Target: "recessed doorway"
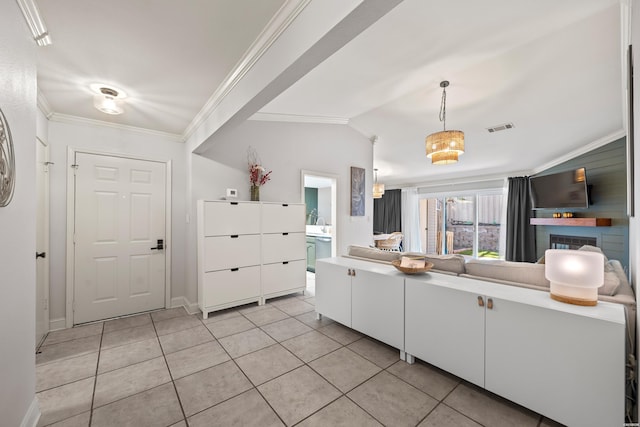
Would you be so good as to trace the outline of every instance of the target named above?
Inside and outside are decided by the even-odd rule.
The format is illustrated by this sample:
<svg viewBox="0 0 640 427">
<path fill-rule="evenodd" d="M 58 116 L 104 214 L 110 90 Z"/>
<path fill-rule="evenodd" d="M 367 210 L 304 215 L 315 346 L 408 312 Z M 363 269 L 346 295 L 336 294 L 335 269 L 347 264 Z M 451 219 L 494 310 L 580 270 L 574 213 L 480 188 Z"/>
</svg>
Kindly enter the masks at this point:
<svg viewBox="0 0 640 427">
<path fill-rule="evenodd" d="M 315 263 L 317 259 L 333 257 L 336 255 L 336 243 L 337 229 L 336 225 L 337 211 L 337 175 L 303 170 L 301 176 L 302 200 L 306 205 L 306 229 L 307 251 L 307 271 L 315 273 Z"/>
</svg>

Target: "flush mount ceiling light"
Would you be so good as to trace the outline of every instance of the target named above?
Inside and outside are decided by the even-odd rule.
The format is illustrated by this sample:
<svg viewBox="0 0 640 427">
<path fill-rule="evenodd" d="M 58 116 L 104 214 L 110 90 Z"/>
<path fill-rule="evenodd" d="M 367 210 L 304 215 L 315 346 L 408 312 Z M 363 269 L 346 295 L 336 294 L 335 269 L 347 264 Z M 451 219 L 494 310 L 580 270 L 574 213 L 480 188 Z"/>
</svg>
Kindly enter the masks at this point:
<svg viewBox="0 0 640 427">
<path fill-rule="evenodd" d="M 431 134 L 426 137 L 426 151 L 427 157 L 431 159 L 433 164 L 449 164 L 457 162 L 459 155 L 464 154 L 464 132 L 457 130 L 446 130 L 446 89 L 449 85 L 449 81 L 442 81 L 440 85 L 443 89 L 439 119 L 443 124 L 443 131 L 438 132 Z"/>
<path fill-rule="evenodd" d="M 107 114 L 114 115 L 122 114 L 123 110 L 120 104 L 122 99 L 126 98 L 126 93 L 113 87 L 101 84 L 93 84 L 90 86 L 92 91 L 96 93 L 94 96 L 94 105 L 96 109 Z"/>
</svg>

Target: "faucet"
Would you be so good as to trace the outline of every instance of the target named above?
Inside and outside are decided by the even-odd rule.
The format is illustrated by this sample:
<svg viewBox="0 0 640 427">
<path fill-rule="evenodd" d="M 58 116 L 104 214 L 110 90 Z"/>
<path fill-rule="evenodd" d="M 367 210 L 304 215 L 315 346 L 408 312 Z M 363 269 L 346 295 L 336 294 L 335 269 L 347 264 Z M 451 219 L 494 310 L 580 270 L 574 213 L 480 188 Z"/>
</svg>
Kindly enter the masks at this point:
<svg viewBox="0 0 640 427">
<path fill-rule="evenodd" d="M 324 234 L 326 231 L 326 222 L 324 218 L 322 217 L 318 217 L 316 220 L 316 225 L 322 225 L 322 228 L 321 230 Z M 322 221 L 322 224 L 320 224 L 320 221 Z"/>
</svg>

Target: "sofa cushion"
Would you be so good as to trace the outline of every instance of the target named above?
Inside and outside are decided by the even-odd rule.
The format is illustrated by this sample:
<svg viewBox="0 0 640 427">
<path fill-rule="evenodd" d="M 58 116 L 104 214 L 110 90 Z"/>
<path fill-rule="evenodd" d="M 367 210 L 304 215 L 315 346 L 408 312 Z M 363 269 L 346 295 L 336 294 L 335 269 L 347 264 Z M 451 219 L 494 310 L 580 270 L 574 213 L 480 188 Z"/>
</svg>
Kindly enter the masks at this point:
<svg viewBox="0 0 640 427">
<path fill-rule="evenodd" d="M 545 277 L 545 265 L 532 263 L 494 260 L 469 260 L 465 266 L 467 274 L 474 276 L 481 277 L 492 278 L 506 281 L 523 283 L 548 288 L 550 287 L 550 283 Z"/>
<path fill-rule="evenodd" d="M 413 256 L 424 257 L 427 262 L 433 263 L 433 269 L 436 270 L 454 273 L 455 274 L 465 274 L 465 259 L 463 255 L 455 254 L 440 255 L 434 254 L 427 254 L 421 253 L 407 252 L 402 255 L 409 256 Z"/>
<path fill-rule="evenodd" d="M 350 245 L 348 248 L 348 255 L 355 257 L 366 258 L 374 260 L 390 262 L 401 258 L 401 252 L 386 251 L 374 248 L 364 246 L 354 245 Z"/>
</svg>

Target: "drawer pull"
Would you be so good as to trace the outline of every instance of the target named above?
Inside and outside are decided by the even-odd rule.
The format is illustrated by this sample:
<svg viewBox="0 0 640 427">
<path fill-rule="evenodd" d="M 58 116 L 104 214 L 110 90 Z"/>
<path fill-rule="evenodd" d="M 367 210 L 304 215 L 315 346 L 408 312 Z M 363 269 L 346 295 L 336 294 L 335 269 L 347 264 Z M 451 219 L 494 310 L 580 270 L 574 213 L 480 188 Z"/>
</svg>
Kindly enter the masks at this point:
<svg viewBox="0 0 640 427">
<path fill-rule="evenodd" d="M 284 261 L 284 262 L 281 263 L 285 265 L 289 264 L 289 262 L 288 261 Z"/>
<path fill-rule="evenodd" d="M 487 307 L 489 310 L 493 309 L 493 302 L 492 298 L 488 298 L 487 303 Z"/>
<path fill-rule="evenodd" d="M 230 202 L 230 205 L 238 205 L 238 202 Z"/>
<path fill-rule="evenodd" d="M 282 233 L 283 236 L 287 236 L 290 234 L 287 232 Z"/>
<path fill-rule="evenodd" d="M 230 238 L 235 239 L 233 238 L 237 238 L 240 236 L 238 235 L 230 235 Z"/>
<path fill-rule="evenodd" d="M 239 268 L 234 268 L 230 269 L 230 271 L 235 272 L 239 270 Z"/>
<path fill-rule="evenodd" d="M 287 207 L 290 205 L 286 204 L 282 204 L 283 207 Z"/>
<path fill-rule="evenodd" d="M 477 298 L 478 304 L 480 307 L 484 307 L 484 300 L 482 296 L 478 296 Z"/>
</svg>

